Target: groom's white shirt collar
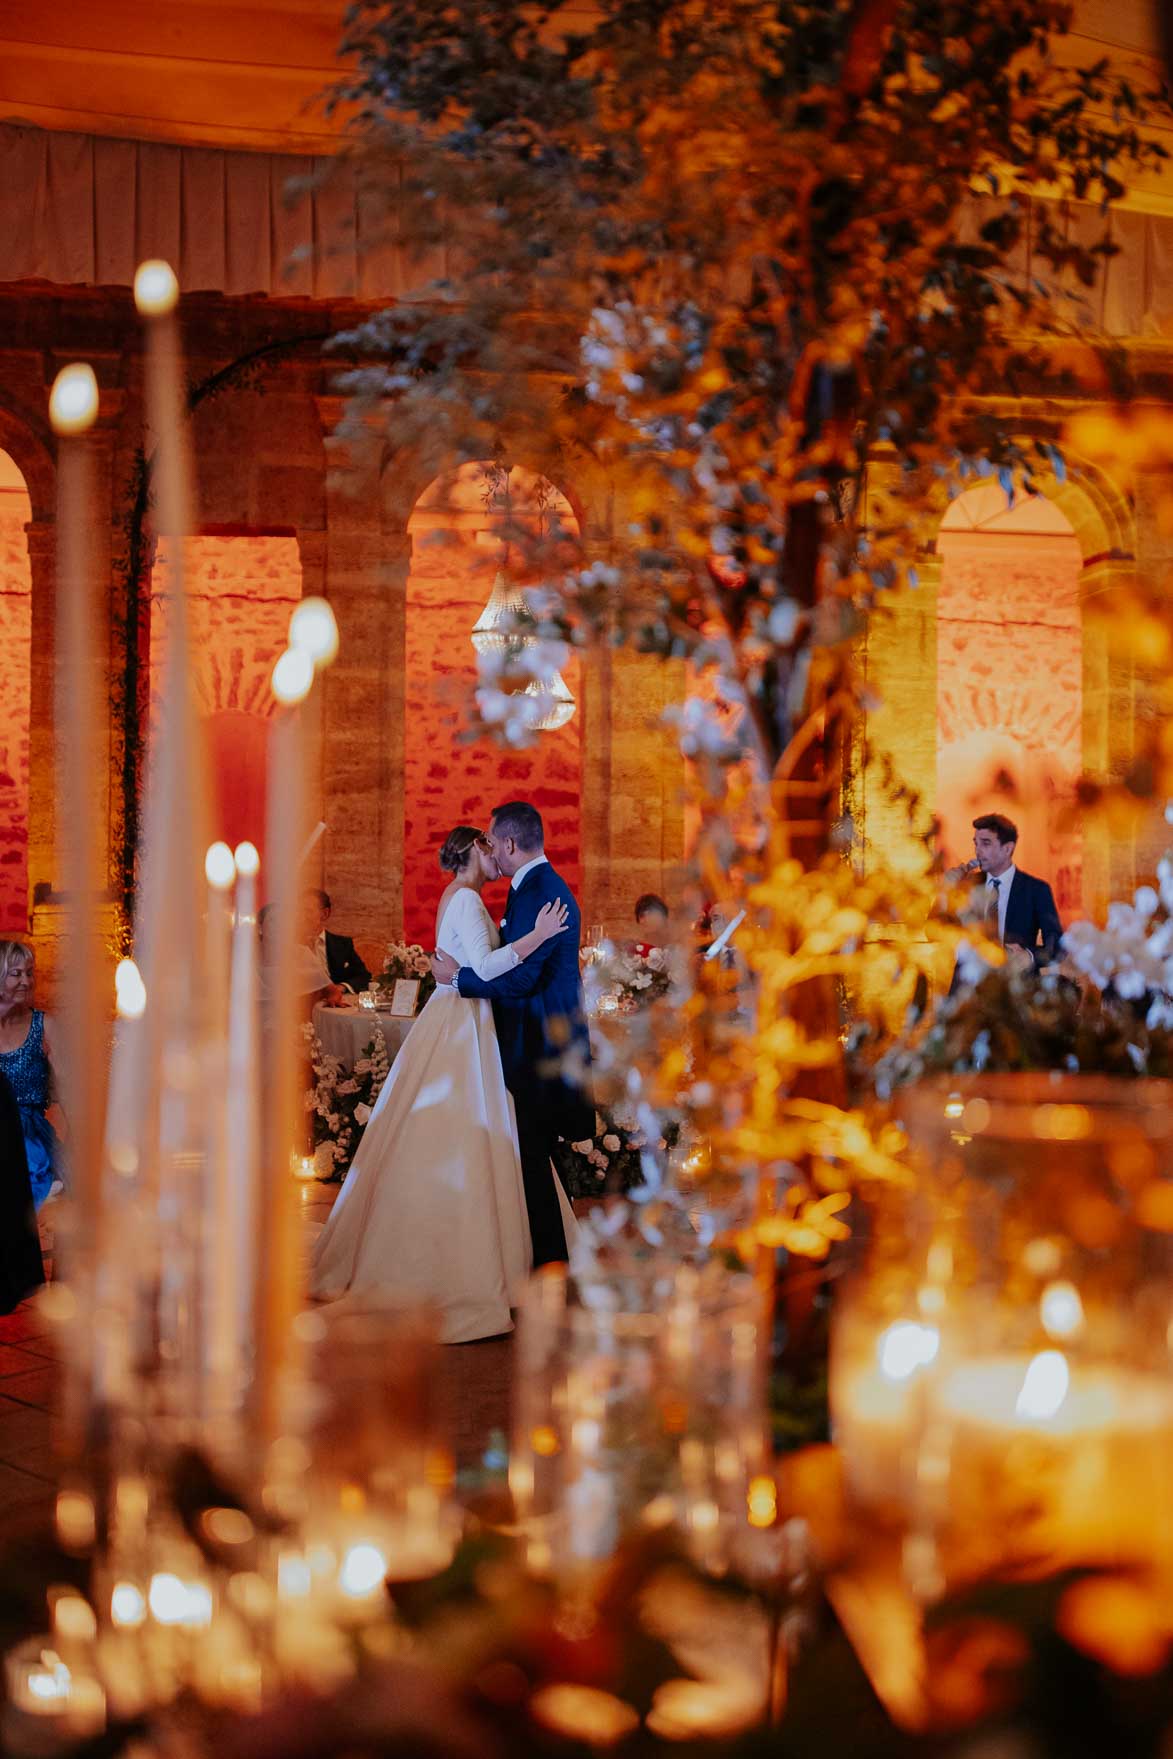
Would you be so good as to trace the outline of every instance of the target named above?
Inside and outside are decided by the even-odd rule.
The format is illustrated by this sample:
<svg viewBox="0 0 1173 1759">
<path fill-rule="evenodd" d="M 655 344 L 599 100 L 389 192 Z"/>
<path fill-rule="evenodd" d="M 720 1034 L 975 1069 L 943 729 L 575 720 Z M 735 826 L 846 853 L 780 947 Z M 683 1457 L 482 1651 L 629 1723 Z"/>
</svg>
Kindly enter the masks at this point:
<svg viewBox="0 0 1173 1759">
<path fill-rule="evenodd" d="M 511 880 L 511 890 L 517 890 L 527 875 L 540 864 L 548 864 L 548 858 L 542 853 L 533 858 L 516 871 Z"/>
</svg>

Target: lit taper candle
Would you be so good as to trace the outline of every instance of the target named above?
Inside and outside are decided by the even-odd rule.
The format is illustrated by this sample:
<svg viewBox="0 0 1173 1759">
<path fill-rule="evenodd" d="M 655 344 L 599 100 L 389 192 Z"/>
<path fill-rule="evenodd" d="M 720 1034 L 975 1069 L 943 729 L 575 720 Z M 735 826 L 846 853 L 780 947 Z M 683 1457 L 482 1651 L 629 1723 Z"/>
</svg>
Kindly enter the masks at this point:
<svg viewBox="0 0 1173 1759">
<path fill-rule="evenodd" d="M 85 1263 L 98 1251 L 101 1229 L 105 1050 L 108 1009 L 98 911 L 106 883 L 100 803 L 105 796 L 104 741 L 99 734 L 96 668 L 103 649 L 98 640 L 94 575 L 90 552 L 90 531 L 95 514 L 88 434 L 99 413 L 98 386 L 91 366 L 76 363 L 63 368 L 52 385 L 49 416 L 59 440 L 57 529 L 58 681 L 56 719 L 59 732 L 58 823 L 61 866 L 68 905 L 68 956 L 70 976 L 61 1006 L 64 1061 L 68 1077 L 71 1187 L 78 1214 L 74 1246 Z"/>
</svg>

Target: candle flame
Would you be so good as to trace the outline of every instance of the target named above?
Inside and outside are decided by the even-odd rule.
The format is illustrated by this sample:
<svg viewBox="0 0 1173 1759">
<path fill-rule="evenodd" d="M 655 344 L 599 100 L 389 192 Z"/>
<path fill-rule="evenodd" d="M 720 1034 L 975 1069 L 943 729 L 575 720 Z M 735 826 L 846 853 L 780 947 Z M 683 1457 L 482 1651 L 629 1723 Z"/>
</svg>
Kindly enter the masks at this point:
<svg viewBox="0 0 1173 1759">
<path fill-rule="evenodd" d="M 81 1642 L 92 1641 L 96 1634 L 96 1619 L 92 1608 L 82 1596 L 74 1592 L 68 1592 L 57 1595 L 52 1604 L 52 1622 L 55 1635 L 63 1639 Z"/>
<path fill-rule="evenodd" d="M 119 1018 L 129 1020 L 141 1019 L 146 1007 L 146 989 L 134 959 L 125 958 L 119 962 L 115 974 L 116 1012 Z"/>
<path fill-rule="evenodd" d="M 84 1551 L 94 1543 L 96 1532 L 96 1512 L 92 1498 L 86 1492 L 63 1489 L 58 1492 L 55 1508 L 56 1531 L 63 1546 L 69 1551 Z"/>
<path fill-rule="evenodd" d="M 1053 1338 L 1070 1338 L 1076 1336 L 1082 1328 L 1084 1319 L 1081 1297 L 1075 1286 L 1067 1281 L 1054 1281 L 1045 1287 L 1040 1298 L 1040 1319 L 1045 1331 Z"/>
<path fill-rule="evenodd" d="M 940 1339 L 937 1328 L 909 1321 L 893 1324 L 881 1336 L 878 1347 L 878 1356 L 881 1372 L 888 1380 L 899 1381 L 908 1379 L 920 1369 L 930 1364 L 938 1353 Z"/>
<path fill-rule="evenodd" d="M 205 876 L 210 887 L 216 891 L 226 891 L 232 886 L 235 870 L 235 864 L 232 851 L 224 841 L 218 841 L 210 845 L 205 855 Z"/>
<path fill-rule="evenodd" d="M 344 1557 L 339 1571 L 338 1584 L 343 1593 L 356 1597 L 369 1595 L 384 1581 L 387 1571 L 387 1562 L 381 1551 L 374 1544 L 362 1543 L 351 1547 Z"/>
<path fill-rule="evenodd" d="M 241 877 L 255 877 L 259 870 L 260 860 L 256 847 L 250 841 L 245 841 L 237 845 L 233 857 L 236 870 Z"/>
<path fill-rule="evenodd" d="M 1027 1369 L 1022 1388 L 1017 1397 L 1015 1409 L 1018 1416 L 1030 1420 L 1043 1421 L 1054 1417 L 1065 1401 L 1070 1383 L 1070 1373 L 1066 1359 L 1062 1352 L 1055 1350 L 1046 1350 L 1037 1354 L 1031 1361 Z"/>
<path fill-rule="evenodd" d="M 531 1714 L 542 1727 L 554 1733 L 569 1736 L 577 1743 L 587 1742 L 594 1748 L 615 1746 L 639 1727 L 639 1714 L 630 1704 L 596 1687 L 566 1683 L 555 1683 L 541 1687 L 530 1700 Z"/>
<path fill-rule="evenodd" d="M 146 1612 L 146 1605 L 144 1597 L 138 1587 L 128 1582 L 117 1582 L 111 1591 L 111 1618 L 114 1625 L 120 1628 L 133 1628 L 143 1624 Z"/>
<path fill-rule="evenodd" d="M 274 666 L 271 678 L 271 685 L 274 695 L 280 703 L 287 706 L 293 705 L 304 699 L 312 686 L 314 675 L 314 665 L 309 653 L 303 648 L 288 647 L 280 656 Z"/>
<path fill-rule="evenodd" d="M 291 614 L 288 634 L 289 646 L 306 652 L 316 667 L 329 665 L 337 655 L 339 644 L 339 634 L 335 616 L 329 601 L 319 596 L 309 596 L 300 601 Z"/>
<path fill-rule="evenodd" d="M 52 1650 L 44 1650 L 40 1658 L 43 1672 L 28 1674 L 27 1687 L 31 1696 L 44 1700 L 54 1700 L 68 1697 L 72 1678 L 70 1670 Z"/>
<path fill-rule="evenodd" d="M 769 1528 L 774 1524 L 777 1516 L 777 1491 L 773 1478 L 764 1475 L 753 1478 L 749 1484 L 747 1497 L 748 1517 L 750 1525 L 756 1528 Z"/>
<path fill-rule="evenodd" d="M 86 363 L 72 363 L 62 368 L 55 378 L 50 397 L 49 409 L 51 424 L 56 433 L 63 436 L 79 435 L 90 428 L 97 416 L 99 402 L 97 382 L 92 367 Z"/>
<path fill-rule="evenodd" d="M 134 297 L 137 310 L 143 316 L 162 316 L 174 310 L 179 298 L 179 282 L 170 264 L 161 259 L 147 259 L 136 270 L 134 281 Z"/>
<path fill-rule="evenodd" d="M 186 1582 L 172 1572 L 158 1572 L 151 1579 L 148 1594 L 148 1602 L 151 1613 L 157 1623 L 164 1625 L 177 1625 L 194 1628 L 210 1625 L 212 1614 L 212 1597 L 210 1588 L 200 1581 Z"/>
</svg>

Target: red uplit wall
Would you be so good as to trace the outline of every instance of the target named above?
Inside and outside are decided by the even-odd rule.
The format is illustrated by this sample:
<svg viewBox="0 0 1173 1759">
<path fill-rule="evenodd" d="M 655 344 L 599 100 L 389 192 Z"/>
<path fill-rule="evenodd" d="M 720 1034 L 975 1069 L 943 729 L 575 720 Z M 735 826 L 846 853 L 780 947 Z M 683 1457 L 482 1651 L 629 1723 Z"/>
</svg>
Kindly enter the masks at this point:
<svg viewBox="0 0 1173 1759">
<path fill-rule="evenodd" d="M 1019 827 L 1018 864 L 1051 882 L 1064 921 L 1080 914 L 1082 903 L 1082 835 L 1070 812 L 1082 763 L 1082 634 L 1079 581 L 1083 557 L 1065 515 L 1044 497 L 1023 498 L 1010 509 L 1000 488 L 990 484 L 970 491 L 951 506 L 938 538 L 942 567 L 938 614 L 938 725 L 937 808 L 945 851 L 952 860 L 972 855 L 972 818 L 984 811 L 1005 811 Z"/>
<path fill-rule="evenodd" d="M 437 901 L 450 877 L 439 870 L 437 855 L 447 833 L 459 823 L 487 826 L 493 806 L 514 798 L 528 799 L 543 815 L 548 856 L 577 895 L 581 895 L 581 709 L 558 731 L 542 732 L 526 750 L 506 751 L 489 739 L 463 743 L 478 673 L 470 634 L 489 597 L 497 570 L 509 561 L 502 550 L 500 517 L 485 508 L 487 484 L 478 467 L 469 465 L 453 476 L 437 480 L 420 498 L 409 524 L 414 549 L 407 591 L 406 646 L 404 928 L 407 940 L 433 944 Z M 526 519 L 527 500 L 537 480 L 516 468 L 510 474 L 513 522 Z M 553 504 L 566 530 L 579 530 L 568 503 L 556 494 Z M 485 895 L 495 919 L 503 909 L 505 886 L 502 882 Z M 571 692 L 579 698 L 578 668 L 573 661 L 563 674 Z"/>
<path fill-rule="evenodd" d="M 31 516 L 31 504 L 22 475 L 7 454 L 0 451 L 0 934 L 24 936 L 28 930 L 28 876 L 27 867 L 29 766 L 31 577 L 25 526 Z"/>
<path fill-rule="evenodd" d="M 263 853 L 266 762 L 269 720 L 274 706 L 269 681 L 273 664 L 285 646 L 290 612 L 301 597 L 302 581 L 298 545 L 295 536 L 243 535 L 204 535 L 188 540 L 185 553 L 191 610 L 196 699 L 208 741 L 212 794 L 213 834 L 234 846 L 242 840 L 252 840 Z M 166 599 L 152 590 L 150 630 L 151 720 L 156 715 L 166 637 Z M 166 568 L 166 552 L 161 544 L 156 569 Z"/>
</svg>

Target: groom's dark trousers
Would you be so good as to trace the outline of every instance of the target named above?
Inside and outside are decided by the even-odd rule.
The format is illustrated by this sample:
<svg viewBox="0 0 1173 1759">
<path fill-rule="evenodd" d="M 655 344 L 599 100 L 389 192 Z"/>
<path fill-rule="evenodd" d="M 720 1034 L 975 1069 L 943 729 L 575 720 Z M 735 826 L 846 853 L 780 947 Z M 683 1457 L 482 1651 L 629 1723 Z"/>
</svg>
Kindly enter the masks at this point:
<svg viewBox="0 0 1173 1759">
<path fill-rule="evenodd" d="M 505 1082 L 515 1101 L 522 1172 L 532 1240 L 534 1266 L 566 1260 L 568 1254 L 550 1157 L 559 1136 L 575 1142 L 594 1136 L 595 1110 L 589 1091 L 589 1038 L 583 1011 L 579 959 L 581 926 L 580 911 L 567 885 L 547 862 L 530 870 L 517 888 L 510 887 L 502 936 L 505 945 L 531 932 L 542 905 L 558 899 L 568 907 L 568 926 L 510 972 L 492 980 L 482 981 L 470 967 L 461 968 L 456 980 L 460 995 L 492 1001 Z"/>
</svg>

